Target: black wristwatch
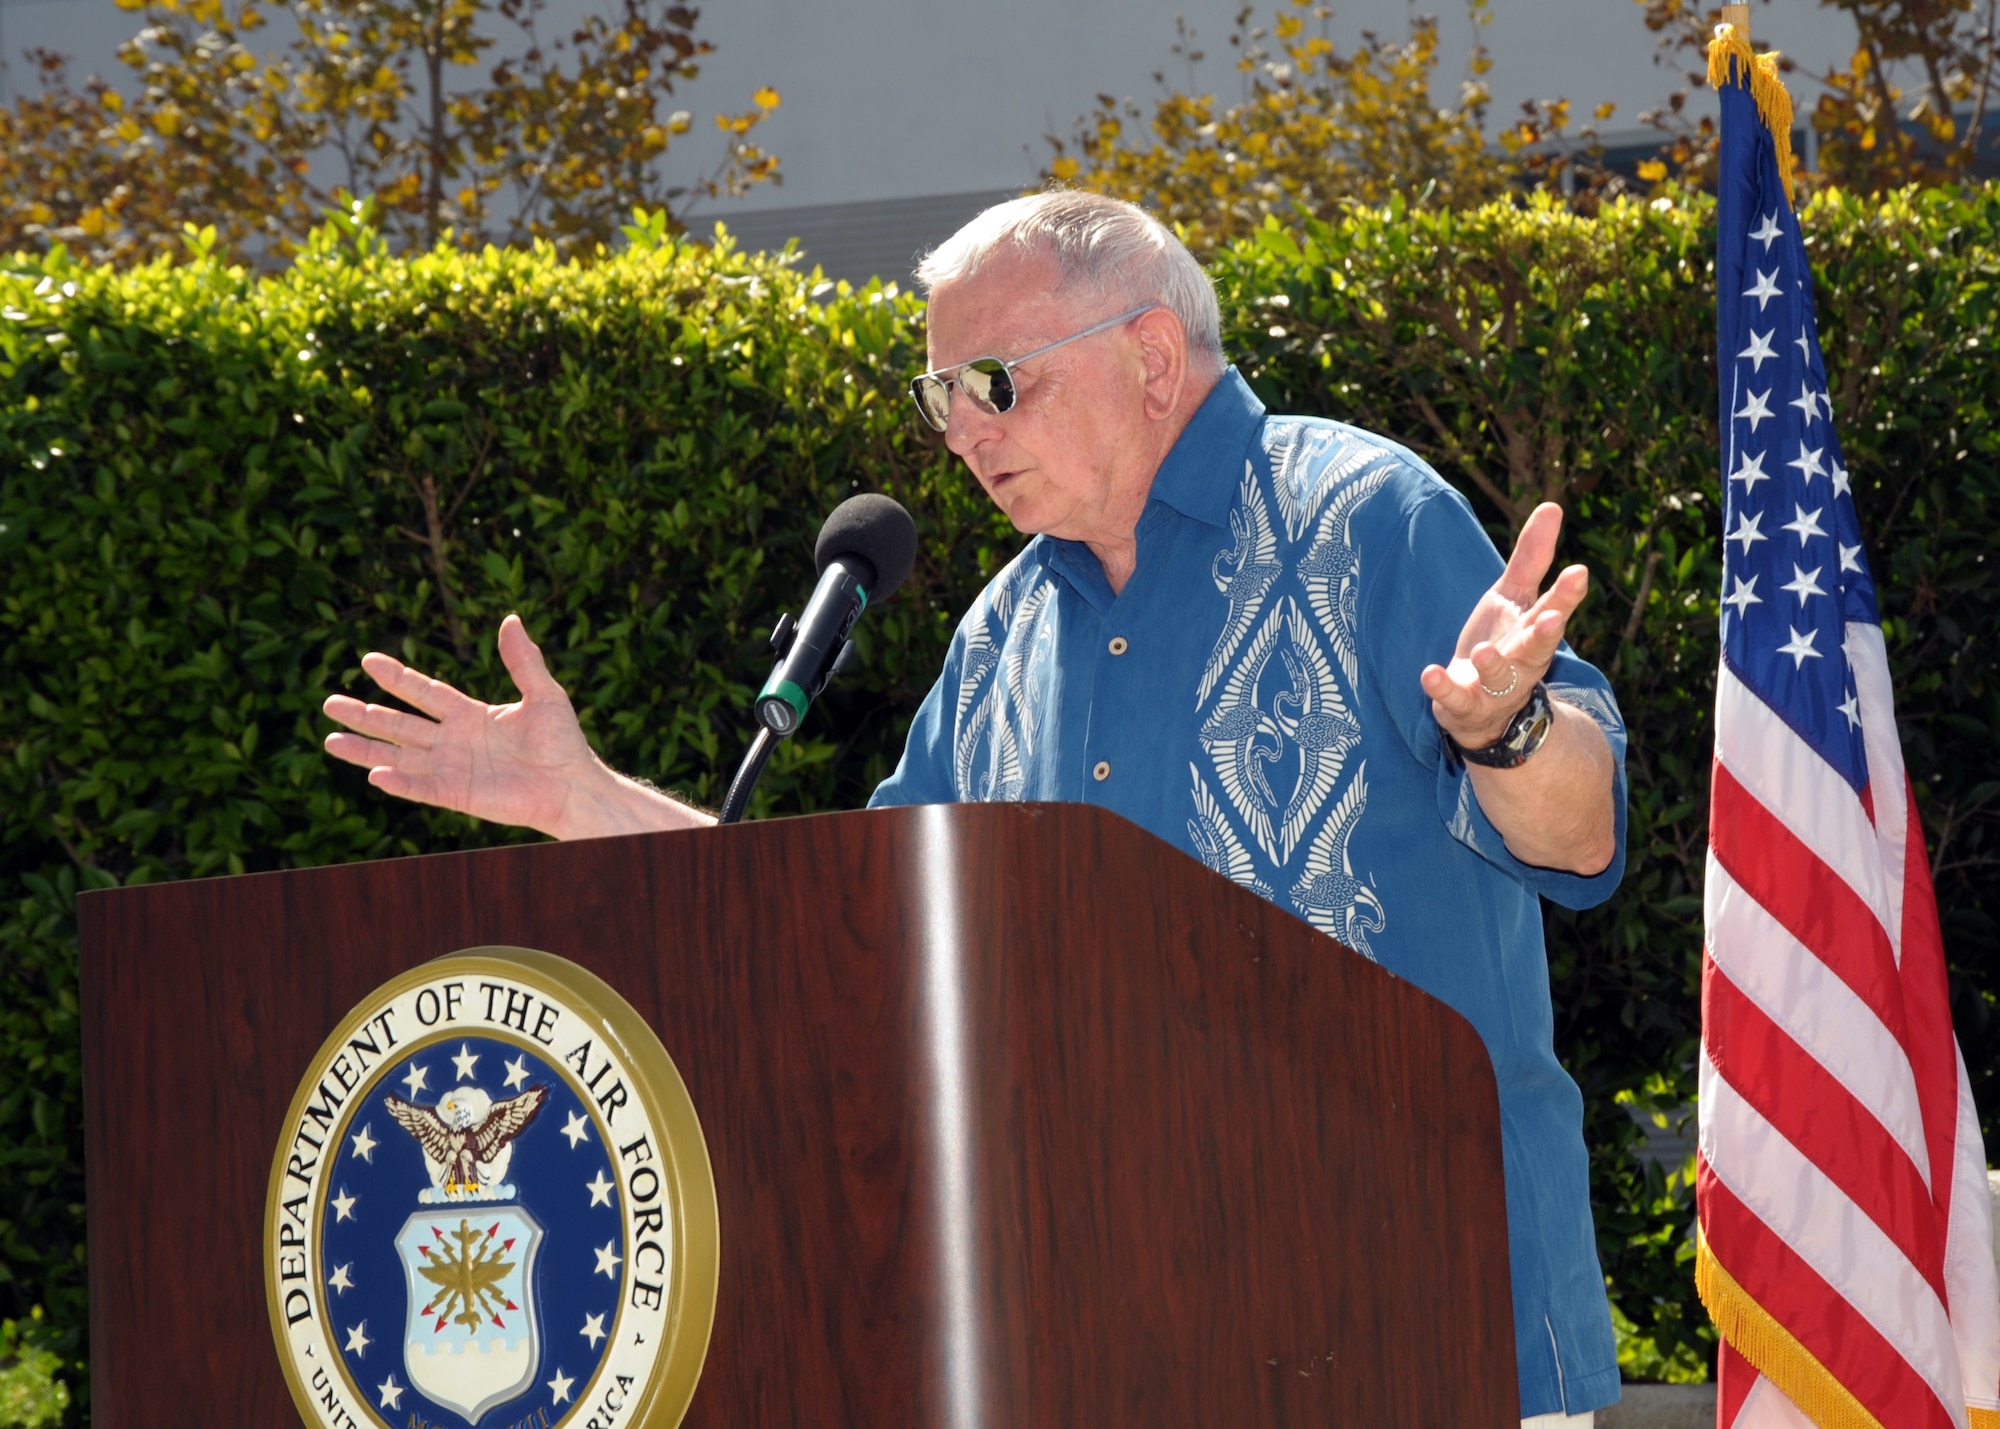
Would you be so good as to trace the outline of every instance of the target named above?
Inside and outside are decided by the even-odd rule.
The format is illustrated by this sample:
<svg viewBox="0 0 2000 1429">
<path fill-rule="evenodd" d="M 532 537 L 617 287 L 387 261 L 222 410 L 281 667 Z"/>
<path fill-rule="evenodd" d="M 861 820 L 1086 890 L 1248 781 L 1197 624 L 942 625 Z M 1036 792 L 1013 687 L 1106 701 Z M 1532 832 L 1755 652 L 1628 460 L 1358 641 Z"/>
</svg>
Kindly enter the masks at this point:
<svg viewBox="0 0 2000 1429">
<path fill-rule="evenodd" d="M 1451 741 L 1458 755 L 1469 763 L 1504 769 L 1516 768 L 1528 761 L 1544 744 L 1553 726 L 1553 711 L 1545 685 L 1538 680 L 1525 704 L 1517 711 L 1501 734 L 1492 744 L 1476 749 L 1467 749 Z"/>
</svg>

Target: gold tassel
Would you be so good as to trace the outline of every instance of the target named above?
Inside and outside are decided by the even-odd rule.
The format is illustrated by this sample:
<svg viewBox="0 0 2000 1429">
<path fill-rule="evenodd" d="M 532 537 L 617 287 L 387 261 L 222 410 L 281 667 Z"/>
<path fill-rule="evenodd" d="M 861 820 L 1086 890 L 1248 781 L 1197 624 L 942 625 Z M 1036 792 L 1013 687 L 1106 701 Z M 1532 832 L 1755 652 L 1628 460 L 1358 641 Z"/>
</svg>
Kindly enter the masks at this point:
<svg viewBox="0 0 2000 1429">
<path fill-rule="evenodd" d="M 1703 1236 L 1698 1243 L 1695 1272 L 1697 1293 L 1723 1337 L 1820 1429 L 1884 1429 L 1880 1422 L 1794 1337 L 1734 1280 L 1716 1259 Z"/>
<path fill-rule="evenodd" d="M 1792 206 L 1794 162 L 1790 133 L 1794 118 L 1793 103 L 1778 74 L 1776 51 L 1758 56 L 1732 25 L 1718 25 L 1708 51 L 1709 83 L 1718 90 L 1731 82 L 1747 83 L 1761 119 L 1775 141 L 1777 166 L 1783 182 L 1788 206 Z"/>
</svg>

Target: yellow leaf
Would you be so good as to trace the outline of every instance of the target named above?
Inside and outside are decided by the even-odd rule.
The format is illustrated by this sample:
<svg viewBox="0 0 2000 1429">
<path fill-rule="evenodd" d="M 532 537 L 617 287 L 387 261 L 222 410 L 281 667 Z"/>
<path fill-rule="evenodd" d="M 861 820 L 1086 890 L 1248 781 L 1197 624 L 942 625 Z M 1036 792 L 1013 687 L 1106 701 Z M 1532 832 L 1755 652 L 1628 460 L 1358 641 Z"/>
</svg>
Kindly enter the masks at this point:
<svg viewBox="0 0 2000 1429">
<path fill-rule="evenodd" d="M 1594 117 L 1600 121 L 1610 118 L 1616 111 L 1616 103 L 1607 101 L 1597 106 L 1594 112 Z"/>
<path fill-rule="evenodd" d="M 1637 167 L 1638 176 L 1643 180 L 1650 183 L 1657 183 L 1665 180 L 1668 172 L 1667 167 L 1663 162 L 1656 160 L 1642 160 Z"/>
<path fill-rule="evenodd" d="M 768 86 L 764 86 L 757 90 L 752 96 L 754 104 L 763 109 L 770 110 L 779 107 L 782 101 L 781 96 L 778 91 Z"/>
<path fill-rule="evenodd" d="M 1057 180 L 1066 182 L 1075 178 L 1081 166 L 1074 157 L 1064 155 L 1056 158 L 1051 165 L 1051 175 Z"/>
<path fill-rule="evenodd" d="M 121 113 L 124 108 L 124 99 L 116 90 L 106 89 L 101 96 L 101 102 L 104 108 L 114 113 Z"/>
</svg>

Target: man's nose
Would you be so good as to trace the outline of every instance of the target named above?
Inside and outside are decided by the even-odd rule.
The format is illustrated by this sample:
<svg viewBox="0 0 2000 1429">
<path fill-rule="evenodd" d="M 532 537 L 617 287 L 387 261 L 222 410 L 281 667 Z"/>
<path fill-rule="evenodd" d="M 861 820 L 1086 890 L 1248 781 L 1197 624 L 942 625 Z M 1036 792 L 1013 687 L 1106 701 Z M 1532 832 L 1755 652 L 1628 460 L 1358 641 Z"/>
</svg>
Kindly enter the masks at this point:
<svg viewBox="0 0 2000 1429">
<path fill-rule="evenodd" d="M 1000 432 L 1000 417 L 984 408 L 961 391 L 954 391 L 950 400 L 945 438 L 948 448 L 963 458 L 985 442 L 998 436 Z"/>
</svg>

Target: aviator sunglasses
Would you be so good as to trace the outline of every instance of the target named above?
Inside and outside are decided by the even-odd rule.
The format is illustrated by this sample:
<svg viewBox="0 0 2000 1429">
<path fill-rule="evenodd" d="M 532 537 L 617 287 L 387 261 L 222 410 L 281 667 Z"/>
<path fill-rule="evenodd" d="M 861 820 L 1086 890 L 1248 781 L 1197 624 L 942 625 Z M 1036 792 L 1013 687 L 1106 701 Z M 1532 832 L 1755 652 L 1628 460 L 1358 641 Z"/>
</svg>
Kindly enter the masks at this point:
<svg viewBox="0 0 2000 1429">
<path fill-rule="evenodd" d="M 994 415 L 1006 414 L 1015 405 L 1016 393 L 1013 372 L 1024 363 L 1066 345 L 1118 326 L 1152 310 L 1160 304 L 1149 303 L 1108 319 L 1009 361 L 989 356 L 977 358 L 952 368 L 940 369 L 917 376 L 911 381 L 910 392 L 927 423 L 940 433 L 947 430 L 951 387 L 956 384 L 977 406 Z"/>
</svg>

